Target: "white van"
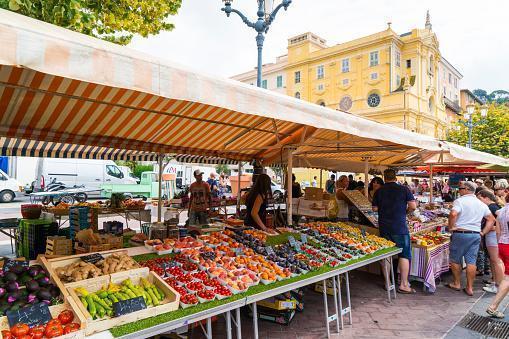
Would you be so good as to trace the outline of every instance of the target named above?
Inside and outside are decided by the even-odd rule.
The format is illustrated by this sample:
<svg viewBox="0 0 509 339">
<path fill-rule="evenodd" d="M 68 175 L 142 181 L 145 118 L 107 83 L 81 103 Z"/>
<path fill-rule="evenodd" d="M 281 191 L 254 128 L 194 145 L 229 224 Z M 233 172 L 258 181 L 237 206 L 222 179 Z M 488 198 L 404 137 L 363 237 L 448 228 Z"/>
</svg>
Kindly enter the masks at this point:
<svg viewBox="0 0 509 339">
<path fill-rule="evenodd" d="M 13 201 L 16 196 L 22 189 L 21 184 L 15 179 L 10 177 L 4 172 L 0 169 L 0 202 L 5 203 Z"/>
<path fill-rule="evenodd" d="M 140 178 L 136 177 L 129 167 L 127 166 L 118 166 L 118 167 L 122 172 L 126 178 L 131 178 L 137 181 L 136 182 L 136 183 L 140 183 Z"/>
<path fill-rule="evenodd" d="M 57 182 L 61 182 L 70 187 L 84 185 L 86 190 L 96 190 L 86 194 L 89 196 L 100 196 L 101 190 L 100 186 L 104 184 L 137 184 L 136 179 L 124 175 L 118 166 L 111 160 L 68 159 L 52 158 L 40 158 L 38 168 L 38 177 L 40 181 L 47 185 L 55 178 Z"/>
</svg>

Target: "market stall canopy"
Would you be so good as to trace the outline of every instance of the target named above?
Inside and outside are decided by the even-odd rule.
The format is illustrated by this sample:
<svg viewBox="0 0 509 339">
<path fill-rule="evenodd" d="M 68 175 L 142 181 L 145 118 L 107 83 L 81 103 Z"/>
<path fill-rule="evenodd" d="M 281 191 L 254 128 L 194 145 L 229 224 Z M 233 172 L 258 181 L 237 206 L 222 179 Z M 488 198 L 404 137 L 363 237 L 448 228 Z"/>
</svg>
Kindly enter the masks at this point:
<svg viewBox="0 0 509 339">
<path fill-rule="evenodd" d="M 375 163 L 386 164 L 388 158 L 399 159 L 420 149 L 440 151 L 439 141 L 431 138 L 334 110 L 230 80 L 201 74 L 129 49 L 0 9 L 0 42 L 3 47 L 0 51 L 0 109 L 3 113 L 0 122 L 0 135 L 5 137 L 120 149 L 137 150 L 153 153 L 177 153 L 218 157 L 239 160 L 262 159 L 268 163 L 280 156 L 282 147 L 293 145 L 310 157 L 321 157 L 320 153 L 311 154 L 314 148 L 320 147 L 341 159 L 357 161 L 371 151 Z M 329 149 L 325 144 L 334 145 L 334 150 Z"/>
<path fill-rule="evenodd" d="M 195 164 L 199 164 L 216 165 L 220 164 L 225 165 L 234 165 L 238 164 L 238 161 L 227 159 L 216 157 L 210 157 L 193 155 L 177 154 L 175 155 L 170 155 L 170 158 L 175 160 L 180 163 Z"/>
</svg>

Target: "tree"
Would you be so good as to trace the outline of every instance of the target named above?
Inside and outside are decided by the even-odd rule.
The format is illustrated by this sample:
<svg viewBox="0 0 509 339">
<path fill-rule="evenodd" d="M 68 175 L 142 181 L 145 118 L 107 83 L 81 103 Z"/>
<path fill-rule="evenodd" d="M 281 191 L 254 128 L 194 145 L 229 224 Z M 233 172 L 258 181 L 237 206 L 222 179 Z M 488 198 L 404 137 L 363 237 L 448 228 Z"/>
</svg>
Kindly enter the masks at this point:
<svg viewBox="0 0 509 339">
<path fill-rule="evenodd" d="M 224 164 L 220 164 L 215 167 L 216 173 L 220 174 L 223 173 L 229 176 L 230 174 L 231 176 L 231 171 L 229 167 L 228 166 Z"/>
<path fill-rule="evenodd" d="M 471 92 L 475 95 L 475 96 L 483 102 L 487 103 L 488 101 L 489 103 L 489 96 L 486 90 L 480 89 L 476 89 Z"/>
<path fill-rule="evenodd" d="M 482 101 L 486 103 L 490 103 L 507 104 L 509 103 L 509 92 L 504 90 L 496 90 L 492 92 L 489 95 L 486 90 L 480 89 L 476 89 L 472 91 L 473 94 Z"/>
<path fill-rule="evenodd" d="M 472 148 L 489 153 L 505 157 L 509 157 L 509 106 L 494 103 L 488 106 L 488 113 L 485 122 L 473 128 L 472 137 Z M 468 128 L 459 122 L 451 130 L 448 136 L 448 140 L 461 145 L 466 145 L 468 142 Z M 481 118 L 479 114 L 474 114 L 473 119 L 473 123 L 478 123 Z"/>
<path fill-rule="evenodd" d="M 103 0 L 99 1 L 89 0 L 0 0 L 0 7 L 40 20 L 82 33 L 124 45 L 128 44 L 136 33 L 146 38 L 149 34 L 157 34 L 162 31 L 171 31 L 175 26 L 168 22 L 168 16 L 176 14 L 181 5 L 182 0 Z"/>
</svg>

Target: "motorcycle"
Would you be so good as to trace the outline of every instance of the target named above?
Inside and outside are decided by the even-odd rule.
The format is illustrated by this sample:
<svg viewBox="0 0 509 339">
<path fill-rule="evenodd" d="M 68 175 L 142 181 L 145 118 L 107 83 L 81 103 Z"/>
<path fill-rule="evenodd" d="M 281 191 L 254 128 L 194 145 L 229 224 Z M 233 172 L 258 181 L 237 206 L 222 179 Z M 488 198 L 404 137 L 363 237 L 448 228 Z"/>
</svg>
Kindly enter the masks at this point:
<svg viewBox="0 0 509 339">
<path fill-rule="evenodd" d="M 70 204 L 74 204 L 74 201 L 81 202 L 85 202 L 88 198 L 87 194 L 83 192 L 79 192 L 75 193 L 71 193 L 67 195 L 63 195 L 47 196 L 43 197 L 41 203 L 44 205 L 52 204 L 56 207 L 59 203 L 64 202 Z M 47 192 L 56 192 L 72 188 L 84 188 L 86 185 L 75 185 L 72 187 L 68 187 L 62 182 L 57 182 L 55 177 L 50 182 L 46 187 L 44 191 Z"/>
</svg>

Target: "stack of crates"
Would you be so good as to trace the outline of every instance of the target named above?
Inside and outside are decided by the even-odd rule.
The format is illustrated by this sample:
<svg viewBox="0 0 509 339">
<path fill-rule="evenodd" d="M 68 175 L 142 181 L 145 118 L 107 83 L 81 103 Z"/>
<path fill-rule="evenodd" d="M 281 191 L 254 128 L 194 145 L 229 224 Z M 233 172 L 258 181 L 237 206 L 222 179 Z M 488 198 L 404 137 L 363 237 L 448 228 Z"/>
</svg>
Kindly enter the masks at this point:
<svg viewBox="0 0 509 339">
<path fill-rule="evenodd" d="M 74 206 L 70 207 L 69 214 L 69 224 L 70 222 L 69 235 L 73 241 L 78 232 L 81 230 L 90 228 L 92 225 L 92 213 L 90 208 L 86 206 Z"/>
<path fill-rule="evenodd" d="M 72 255 L 72 240 L 68 239 L 64 236 L 54 236 L 52 237 L 47 237 L 46 246 L 46 250 L 45 255 Z"/>
</svg>

